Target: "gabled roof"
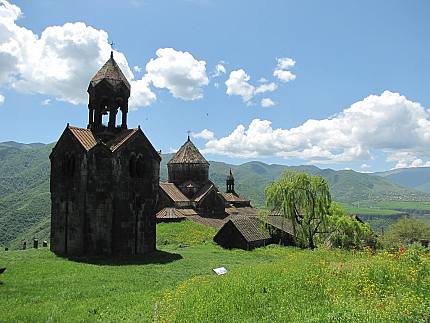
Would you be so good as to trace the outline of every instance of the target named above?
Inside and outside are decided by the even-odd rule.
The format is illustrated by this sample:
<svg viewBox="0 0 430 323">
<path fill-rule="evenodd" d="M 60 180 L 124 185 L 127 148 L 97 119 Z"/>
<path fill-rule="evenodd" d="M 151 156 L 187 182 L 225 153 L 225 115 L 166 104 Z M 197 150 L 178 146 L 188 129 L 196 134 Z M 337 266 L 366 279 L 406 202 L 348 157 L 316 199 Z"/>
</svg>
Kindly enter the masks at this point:
<svg viewBox="0 0 430 323">
<path fill-rule="evenodd" d="M 247 206 L 243 207 L 239 207 L 231 206 L 230 207 L 226 207 L 225 210 L 226 213 L 233 216 L 236 215 L 253 216 L 257 216 L 258 214 L 258 210 L 252 207 Z"/>
<path fill-rule="evenodd" d="M 206 197 L 206 195 L 210 193 L 213 190 L 215 190 L 218 195 L 218 190 L 215 185 L 210 181 L 204 185 L 195 195 L 193 199 L 194 201 L 198 203 L 199 202 Z"/>
<path fill-rule="evenodd" d="M 160 187 L 173 202 L 189 202 L 190 200 L 177 188 L 175 184 L 171 183 L 161 182 L 159 184 Z"/>
<path fill-rule="evenodd" d="M 169 208 L 164 208 L 157 213 L 156 216 L 157 219 L 185 219 L 186 217 L 179 209 L 173 208 L 167 207 Z"/>
<path fill-rule="evenodd" d="M 229 221 L 232 223 L 241 234 L 247 242 L 259 241 L 269 239 L 271 238 L 270 234 L 263 229 L 261 225 L 261 221 L 257 217 L 247 216 L 232 216 Z M 225 224 L 228 225 L 228 222 Z"/>
<path fill-rule="evenodd" d="M 105 145 L 110 151 L 114 152 L 129 142 L 135 135 L 139 133 L 143 136 L 144 140 L 148 142 L 149 147 L 153 150 L 154 156 L 161 159 L 160 155 L 155 149 L 146 137 L 142 131 L 138 128 L 134 128 L 132 129 L 127 129 L 123 130 L 112 139 L 105 144 Z M 75 127 L 68 125 L 66 129 L 68 129 L 72 135 L 73 135 L 86 151 L 88 151 L 92 149 L 100 142 L 94 134 L 90 129 L 82 128 Z"/>
<path fill-rule="evenodd" d="M 187 141 L 182 145 L 178 151 L 172 158 L 168 163 L 169 164 L 188 164 L 186 163 L 193 164 L 203 164 L 210 165 L 191 141 L 189 137 L 188 137 Z"/>
<path fill-rule="evenodd" d="M 268 216 L 265 220 L 268 224 L 280 230 L 288 233 L 292 235 L 294 235 L 294 231 L 293 226 L 291 220 L 288 219 L 282 216 Z"/>
<path fill-rule="evenodd" d="M 106 80 L 115 85 L 119 82 L 123 82 L 126 87 L 130 90 L 130 85 L 127 79 L 116 62 L 113 57 L 113 53 L 112 51 L 109 59 L 100 69 L 93 77 L 89 83 L 94 87 L 103 80 Z"/>
<path fill-rule="evenodd" d="M 83 147 L 85 149 L 88 151 L 97 145 L 97 140 L 94 136 L 91 130 L 83 128 L 79 128 L 71 126 L 68 125 L 67 127 L 73 135 Z"/>
<path fill-rule="evenodd" d="M 236 194 L 232 193 L 221 193 L 227 202 L 249 202 L 251 201 L 247 199 Z"/>
<path fill-rule="evenodd" d="M 69 125 L 68 124 L 67 128 L 71 133 L 75 137 L 85 150 L 89 151 L 90 150 L 97 145 L 98 141 L 90 129 L 74 127 Z M 120 134 L 110 141 L 105 144 L 112 152 L 118 149 L 123 145 L 136 134 L 140 130 L 137 128 L 132 129 L 122 130 Z"/>
<path fill-rule="evenodd" d="M 124 130 L 117 136 L 106 144 L 108 145 L 106 146 L 110 147 L 111 151 L 114 151 L 121 147 L 122 145 L 128 141 L 131 137 L 137 133 L 139 129 L 137 128 L 132 128 L 134 129 L 130 129 Z"/>
<path fill-rule="evenodd" d="M 199 214 L 193 209 L 189 208 L 180 208 L 182 209 L 177 209 L 179 212 L 185 216 L 189 217 L 191 216 L 195 216 Z"/>
<path fill-rule="evenodd" d="M 187 219 L 188 219 L 196 223 L 201 224 L 207 226 L 213 227 L 219 229 L 229 220 L 220 218 L 211 218 L 202 216 L 197 214 L 197 215 L 187 217 Z"/>
</svg>

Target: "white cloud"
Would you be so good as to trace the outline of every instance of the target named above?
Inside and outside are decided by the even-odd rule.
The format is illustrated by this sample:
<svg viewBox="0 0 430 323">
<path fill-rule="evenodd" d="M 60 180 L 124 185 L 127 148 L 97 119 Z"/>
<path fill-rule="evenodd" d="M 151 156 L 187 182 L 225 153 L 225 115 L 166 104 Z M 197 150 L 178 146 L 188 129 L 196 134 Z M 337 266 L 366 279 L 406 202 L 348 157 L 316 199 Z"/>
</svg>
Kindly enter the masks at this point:
<svg viewBox="0 0 430 323">
<path fill-rule="evenodd" d="M 186 100 L 193 100 L 203 98 L 202 89 L 204 86 L 208 85 L 209 81 L 206 72 L 206 62 L 197 60 L 188 52 L 177 51 L 172 48 L 161 48 L 156 51 L 157 58 L 150 60 L 145 67 L 149 78 L 155 87 L 168 89 L 174 97 Z"/>
<path fill-rule="evenodd" d="M 5 101 L 5 96 L 4 96 L 0 94 L 0 105 L 3 105 Z"/>
<path fill-rule="evenodd" d="M 193 131 L 192 136 L 195 138 L 199 138 L 207 140 L 211 140 L 215 139 L 214 134 L 213 132 L 208 130 L 209 129 L 204 129 L 200 132 L 198 133 L 194 133 Z"/>
<path fill-rule="evenodd" d="M 264 78 L 259 79 L 258 83 L 262 83 L 257 87 L 250 83 L 250 77 L 244 69 L 239 69 L 231 72 L 228 79 L 225 83 L 227 88 L 226 93 L 229 95 L 237 95 L 242 97 L 243 102 L 247 103 L 247 105 L 251 105 L 251 101 L 256 95 L 264 93 L 276 91 L 278 89 L 278 85 L 274 82 L 268 83 L 268 80 Z M 261 100 L 262 106 L 268 106 L 274 104 L 272 100 L 267 98 Z M 263 101 L 266 104 L 270 104 L 268 105 L 263 105 Z"/>
<path fill-rule="evenodd" d="M 296 62 L 293 59 L 286 57 L 283 58 L 278 58 L 277 61 L 277 66 L 273 72 L 273 76 L 277 77 L 280 80 L 284 82 L 288 82 L 294 80 L 295 80 L 296 76 L 288 69 L 293 68 Z"/>
<path fill-rule="evenodd" d="M 388 155 L 391 160 L 401 162 L 407 156 L 415 156 L 415 160 L 408 160 L 415 165 L 422 164 L 417 159 L 430 158 L 430 116 L 428 111 L 418 103 L 411 101 L 399 94 L 386 91 L 379 95 L 371 95 L 360 101 L 355 103 L 332 118 L 319 120 L 308 120 L 298 127 L 287 129 L 272 129 L 272 121 L 266 120 L 254 119 L 247 128 L 241 124 L 228 136 L 218 139 L 209 140 L 206 144 L 204 151 L 208 153 L 240 157 L 277 156 L 287 158 L 298 158 L 317 163 L 336 163 L 370 159 L 373 151 L 381 151 Z"/>
<path fill-rule="evenodd" d="M 213 74 L 213 77 L 217 77 L 221 75 L 221 74 L 225 74 L 226 72 L 225 66 L 221 63 L 219 63 L 215 66 L 215 70 Z"/>
<path fill-rule="evenodd" d="M 275 101 L 274 103 L 273 100 L 269 98 L 263 98 L 260 103 L 262 107 L 270 107 L 275 105 Z"/>
<path fill-rule="evenodd" d="M 387 159 L 387 161 L 392 161 L 397 162 L 393 169 L 401 168 L 422 167 L 429 167 L 430 165 L 430 161 L 424 161 L 420 158 L 418 158 L 416 154 L 413 152 L 402 151 L 398 152 L 394 152 L 389 155 Z"/>
<path fill-rule="evenodd" d="M 256 94 L 268 92 L 272 92 L 276 90 L 277 90 L 278 86 L 277 84 L 272 82 L 273 83 L 265 83 L 261 85 L 257 88 L 256 87 L 255 94 Z"/>
<path fill-rule="evenodd" d="M 46 99 L 41 101 L 41 105 L 46 106 L 50 104 L 51 103 L 51 99 Z"/>
<path fill-rule="evenodd" d="M 255 87 L 249 83 L 250 77 L 243 69 L 238 69 L 240 70 L 235 70 L 230 73 L 229 78 L 225 83 L 227 87 L 226 93 L 229 95 L 237 95 L 241 96 L 244 102 L 248 102 L 254 97 Z"/>
<path fill-rule="evenodd" d="M 134 66 L 133 67 L 133 71 L 135 71 L 137 73 L 141 73 L 142 72 L 142 68 L 140 66 L 136 65 Z"/>
<path fill-rule="evenodd" d="M 6 84 L 19 91 L 31 93 L 36 93 L 53 96 L 57 99 L 74 104 L 82 104 L 88 101 L 86 90 L 90 79 L 109 57 L 111 48 L 108 42 L 108 35 L 105 31 L 96 29 L 81 22 L 67 23 L 61 26 L 51 26 L 43 30 L 40 37 L 28 29 L 17 25 L 16 21 L 22 15 L 20 8 L 4 0 L 0 0 L 0 84 Z M 136 81 L 124 55 L 116 50 L 114 56 L 118 64 L 132 85 L 133 96 L 142 98 L 145 94 L 152 93 L 149 88 L 143 90 L 141 81 L 135 90 L 133 85 Z M 131 105 L 138 106 L 135 102 L 130 101 Z"/>
<path fill-rule="evenodd" d="M 148 76 L 144 75 L 140 80 L 132 81 L 131 86 L 130 104 L 131 110 L 141 106 L 148 106 L 152 104 L 152 103 L 156 101 L 156 95 L 151 90 L 149 86 L 150 80 Z"/>
</svg>

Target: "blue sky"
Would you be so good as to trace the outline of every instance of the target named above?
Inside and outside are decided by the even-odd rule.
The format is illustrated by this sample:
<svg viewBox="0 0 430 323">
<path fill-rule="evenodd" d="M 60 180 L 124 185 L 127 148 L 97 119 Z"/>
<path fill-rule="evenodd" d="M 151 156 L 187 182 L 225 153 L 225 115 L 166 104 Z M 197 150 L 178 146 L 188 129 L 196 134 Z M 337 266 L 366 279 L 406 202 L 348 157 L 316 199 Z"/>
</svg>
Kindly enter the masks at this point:
<svg viewBox="0 0 430 323">
<path fill-rule="evenodd" d="M 39 142 L 53 142 L 58 138 L 67 123 L 83 127 L 87 125 L 86 87 L 92 75 L 103 63 L 110 51 L 109 42 L 114 41 L 115 57 L 132 80 L 132 89 L 141 96 L 133 99 L 134 110 L 129 115 L 129 126 L 140 125 L 155 147 L 165 152 L 174 151 L 185 141 L 188 129 L 194 133 L 194 141 L 208 159 L 237 163 L 253 160 L 292 165 L 308 163 L 337 169 L 350 168 L 360 171 L 376 171 L 399 167 L 428 166 L 430 158 L 430 65 L 429 19 L 430 3 L 425 1 L 254 1 L 176 0 L 72 1 L 2 1 L 0 16 L 0 93 L 5 100 L 0 107 L 0 141 Z M 224 72 L 214 73 L 218 63 Z"/>
</svg>

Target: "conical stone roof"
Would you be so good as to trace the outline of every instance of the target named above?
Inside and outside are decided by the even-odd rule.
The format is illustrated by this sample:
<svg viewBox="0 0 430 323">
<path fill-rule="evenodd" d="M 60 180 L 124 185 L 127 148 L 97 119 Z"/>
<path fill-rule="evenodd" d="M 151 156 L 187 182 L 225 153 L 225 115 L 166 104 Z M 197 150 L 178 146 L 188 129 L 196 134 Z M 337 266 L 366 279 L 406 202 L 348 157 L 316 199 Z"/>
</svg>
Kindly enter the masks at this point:
<svg viewBox="0 0 430 323">
<path fill-rule="evenodd" d="M 187 141 L 182 145 L 178 151 L 172 158 L 168 163 L 169 164 L 204 164 L 209 165 L 209 164 L 193 143 L 191 141 L 189 137 L 188 137 Z"/>
<path fill-rule="evenodd" d="M 105 79 L 109 82 L 114 86 L 121 82 L 123 82 L 130 91 L 130 85 L 127 79 L 116 62 L 113 57 L 113 53 L 112 51 L 109 59 L 100 69 L 93 77 L 90 82 L 93 87 L 96 86 L 100 82 Z"/>
</svg>

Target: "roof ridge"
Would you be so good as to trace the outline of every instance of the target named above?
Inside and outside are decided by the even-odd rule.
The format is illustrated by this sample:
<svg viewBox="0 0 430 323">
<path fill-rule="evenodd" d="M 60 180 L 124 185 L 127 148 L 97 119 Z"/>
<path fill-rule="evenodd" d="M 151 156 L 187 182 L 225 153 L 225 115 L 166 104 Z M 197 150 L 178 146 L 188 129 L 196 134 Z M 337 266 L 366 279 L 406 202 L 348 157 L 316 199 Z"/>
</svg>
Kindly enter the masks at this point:
<svg viewBox="0 0 430 323">
<path fill-rule="evenodd" d="M 205 164 L 210 165 L 200 152 L 199 150 L 189 138 L 187 140 L 169 161 L 168 164 L 181 164 L 185 163 L 194 164 Z"/>
<path fill-rule="evenodd" d="M 110 56 L 110 57 L 103 65 L 95 74 L 91 79 L 90 83 L 96 83 L 92 85 L 94 85 L 104 79 L 107 79 L 119 81 L 125 82 L 124 83 L 129 90 L 130 88 L 130 84 L 119 66 L 113 57 L 113 55 Z"/>
</svg>

